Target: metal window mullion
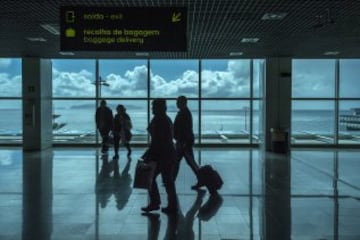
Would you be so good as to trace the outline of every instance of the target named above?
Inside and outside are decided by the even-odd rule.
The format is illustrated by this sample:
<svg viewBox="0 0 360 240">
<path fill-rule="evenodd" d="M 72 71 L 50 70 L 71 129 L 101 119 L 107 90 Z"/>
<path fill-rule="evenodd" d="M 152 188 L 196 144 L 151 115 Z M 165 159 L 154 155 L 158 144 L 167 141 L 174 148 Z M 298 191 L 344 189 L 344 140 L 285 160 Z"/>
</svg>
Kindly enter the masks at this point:
<svg viewBox="0 0 360 240">
<path fill-rule="evenodd" d="M 337 155 L 339 155 L 338 151 L 335 151 L 334 155 L 334 174 L 333 179 L 334 197 L 334 240 L 338 240 L 339 238 L 339 209 L 338 193 L 338 188 L 339 170 L 338 172 L 339 166 L 339 160 L 338 162 L 339 156 Z"/>
<path fill-rule="evenodd" d="M 335 131 L 334 142 L 337 146 L 339 143 L 339 125 L 338 127 L 339 121 L 339 93 L 340 89 L 339 88 L 340 84 L 339 80 L 340 81 L 339 77 L 340 72 L 339 65 L 340 67 L 339 60 L 338 58 L 335 63 L 335 104 L 335 119 L 334 117 L 335 125 Z"/>
<path fill-rule="evenodd" d="M 201 129 L 202 123 L 201 117 L 202 118 L 202 83 L 201 85 L 202 79 L 202 61 L 203 60 L 199 59 L 198 72 L 199 70 L 198 79 L 198 140 L 200 149 L 201 149 L 202 139 L 202 133 Z M 200 161 L 200 157 L 199 160 Z M 198 162 L 200 163 L 202 162 Z"/>
<path fill-rule="evenodd" d="M 95 92 L 96 90 L 95 97 L 95 108 L 96 110 L 99 104 L 99 96 L 100 98 L 99 89 L 99 62 L 97 58 L 95 61 Z M 95 141 L 96 145 L 99 144 L 99 135 L 96 126 L 96 122 L 95 125 Z"/>
<path fill-rule="evenodd" d="M 250 234 L 250 239 L 252 240 L 253 238 L 253 153 L 252 149 L 250 149 L 249 154 L 249 196 L 250 194 L 249 201 L 249 216 Z"/>
<path fill-rule="evenodd" d="M 253 59 L 251 59 L 250 62 L 250 105 L 249 120 L 250 133 L 249 131 L 250 142 L 249 140 L 250 146 L 253 142 Z M 246 109 L 245 110 L 246 112 Z M 246 122 L 246 119 L 245 120 Z"/>
<path fill-rule="evenodd" d="M 149 78 L 151 78 L 150 73 L 150 60 L 148 57 L 147 62 L 147 125 L 149 125 L 150 121 L 150 89 L 151 85 L 150 83 L 151 79 Z M 147 131 L 147 140 L 149 144 L 150 138 L 149 134 Z"/>
</svg>

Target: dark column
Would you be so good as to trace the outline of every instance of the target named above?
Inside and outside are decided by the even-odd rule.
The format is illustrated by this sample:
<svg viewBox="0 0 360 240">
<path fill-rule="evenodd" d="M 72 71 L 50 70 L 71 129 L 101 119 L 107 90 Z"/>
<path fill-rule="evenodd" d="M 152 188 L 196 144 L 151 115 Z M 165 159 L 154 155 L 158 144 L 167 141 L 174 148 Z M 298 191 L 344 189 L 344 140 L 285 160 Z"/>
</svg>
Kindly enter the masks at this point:
<svg viewBox="0 0 360 240">
<path fill-rule="evenodd" d="M 35 58 L 23 58 L 22 63 L 22 79 L 23 111 L 23 150 L 41 150 L 52 146 L 52 70 L 51 60 Z"/>
</svg>

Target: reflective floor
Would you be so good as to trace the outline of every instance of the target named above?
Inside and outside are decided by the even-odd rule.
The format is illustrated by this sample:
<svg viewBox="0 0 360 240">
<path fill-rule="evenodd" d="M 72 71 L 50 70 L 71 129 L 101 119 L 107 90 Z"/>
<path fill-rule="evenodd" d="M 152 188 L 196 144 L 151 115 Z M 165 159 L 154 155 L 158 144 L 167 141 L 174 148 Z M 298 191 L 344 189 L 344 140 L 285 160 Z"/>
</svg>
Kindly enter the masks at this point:
<svg viewBox="0 0 360 240">
<path fill-rule="evenodd" d="M 255 149 L 203 149 L 196 151 L 196 158 L 202 165 L 211 164 L 223 176 L 224 184 L 218 195 L 210 196 L 206 190 L 197 192 L 190 189 L 196 178 L 183 160 L 176 184 L 180 207 L 179 213 L 171 217 L 159 211 L 146 215 L 141 214 L 140 207 L 147 205 L 147 194 L 144 190 L 132 188 L 136 162 L 144 150 L 136 147 L 130 160 L 121 152 L 119 174 L 104 172 L 104 161 L 97 149 L 87 148 L 56 148 L 39 153 L 31 152 L 23 153 L 20 148 L 0 148 L 0 240 L 31 239 L 107 239 L 203 239 L 208 240 L 232 239 L 278 239 L 323 240 L 327 239 L 352 240 L 360 240 L 360 150 L 293 150 L 290 157 L 271 154 L 263 154 Z M 159 182 L 164 207 L 167 203 L 165 191 Z"/>
</svg>

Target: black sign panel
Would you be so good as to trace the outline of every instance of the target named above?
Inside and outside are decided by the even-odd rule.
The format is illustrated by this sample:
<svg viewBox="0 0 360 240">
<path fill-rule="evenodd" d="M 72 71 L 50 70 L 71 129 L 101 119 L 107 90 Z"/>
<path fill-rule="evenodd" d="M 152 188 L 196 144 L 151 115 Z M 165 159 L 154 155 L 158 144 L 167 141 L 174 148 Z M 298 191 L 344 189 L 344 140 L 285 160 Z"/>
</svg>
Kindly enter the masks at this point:
<svg viewBox="0 0 360 240">
<path fill-rule="evenodd" d="M 187 10 L 183 7 L 126 7 L 122 8 L 112 7 L 95 7 L 72 6 L 61 7 L 60 13 L 61 33 L 61 51 L 187 51 L 186 36 Z"/>
</svg>

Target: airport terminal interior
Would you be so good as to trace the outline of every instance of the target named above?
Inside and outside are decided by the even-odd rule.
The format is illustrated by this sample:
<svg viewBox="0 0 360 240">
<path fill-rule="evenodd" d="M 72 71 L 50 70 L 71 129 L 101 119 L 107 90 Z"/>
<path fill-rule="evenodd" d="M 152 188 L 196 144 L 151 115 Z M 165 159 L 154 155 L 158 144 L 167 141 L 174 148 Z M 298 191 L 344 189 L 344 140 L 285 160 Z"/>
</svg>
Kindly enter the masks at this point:
<svg viewBox="0 0 360 240">
<path fill-rule="evenodd" d="M 360 29 L 360 1 L 344 0 L 265 1 L 261 0 L 103 0 L 46 0 L 26 1 L 1 0 L 0 49 L 0 240 L 106 240 L 115 239 L 246 240 L 360 240 L 360 79 L 360 50 L 358 46 Z M 161 209 L 145 212 L 140 209 L 149 203 L 148 190 L 134 186 L 136 167 L 151 142 L 148 126 L 153 117 L 152 102 L 159 97 L 166 100 L 168 117 L 174 122 L 179 110 L 176 101 L 179 96 L 187 96 L 187 108 L 191 111 L 195 142 L 193 147 L 195 161 L 200 166 L 210 165 L 221 177 L 224 184 L 216 191 L 210 191 L 205 185 L 198 189 L 191 189 L 198 179 L 183 158 L 175 183 L 178 205 L 176 213 L 163 213 Z M 95 113 L 103 99 L 115 116 L 117 105 L 123 105 L 132 122 L 131 155 L 121 143 L 118 164 L 114 164 L 114 142 L 109 140 L 107 152 L 102 150 L 102 139 L 95 123 Z M 169 203 L 161 176 L 157 179 L 163 208 Z"/>
</svg>

